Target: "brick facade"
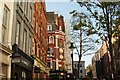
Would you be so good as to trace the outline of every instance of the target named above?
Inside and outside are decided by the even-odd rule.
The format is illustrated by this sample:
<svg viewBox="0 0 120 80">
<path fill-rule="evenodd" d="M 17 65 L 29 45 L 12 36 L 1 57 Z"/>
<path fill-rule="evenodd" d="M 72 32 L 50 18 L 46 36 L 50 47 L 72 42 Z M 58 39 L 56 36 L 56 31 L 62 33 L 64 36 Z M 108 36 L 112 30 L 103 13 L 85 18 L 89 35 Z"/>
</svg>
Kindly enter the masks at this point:
<svg viewBox="0 0 120 80">
<path fill-rule="evenodd" d="M 65 29 L 63 16 L 58 16 L 58 14 L 54 14 L 54 12 L 47 12 L 48 24 L 47 28 L 48 30 L 48 44 L 52 58 L 52 62 L 50 58 L 48 58 L 48 62 L 50 67 L 52 67 L 50 68 L 56 70 L 60 69 L 64 69 L 64 65 L 65 67 L 64 62 L 64 47 L 65 35 L 64 31 L 65 33 Z"/>
<path fill-rule="evenodd" d="M 33 19 L 34 27 L 34 47 L 35 53 L 33 53 L 35 58 L 35 62 L 36 62 L 34 65 L 34 67 L 39 67 L 37 68 L 41 70 L 40 71 L 39 73 L 36 73 L 32 76 L 35 78 L 47 78 L 49 74 L 49 71 L 46 69 L 48 69 L 46 60 L 47 56 L 47 51 L 46 53 L 47 49 L 47 45 L 48 47 L 47 40 L 47 29 L 46 31 L 47 27 L 47 23 L 46 12 L 45 2 L 35 2 L 34 5 L 34 21 Z"/>
</svg>

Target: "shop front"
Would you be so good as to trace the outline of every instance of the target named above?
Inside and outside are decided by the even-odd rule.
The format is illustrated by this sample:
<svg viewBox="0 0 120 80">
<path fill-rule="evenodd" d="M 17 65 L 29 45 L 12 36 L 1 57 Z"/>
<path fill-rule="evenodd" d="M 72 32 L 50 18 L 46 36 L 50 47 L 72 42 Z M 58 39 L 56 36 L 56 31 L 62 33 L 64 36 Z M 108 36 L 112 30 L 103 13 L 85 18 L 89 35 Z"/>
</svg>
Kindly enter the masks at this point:
<svg viewBox="0 0 120 80">
<path fill-rule="evenodd" d="M 67 80 L 66 76 L 67 78 L 67 71 L 65 70 L 60 69 L 58 70 L 51 70 L 49 71 L 50 75 L 49 76 L 50 80 Z"/>
<path fill-rule="evenodd" d="M 34 59 L 33 72 L 33 78 L 36 80 L 47 80 L 49 77 L 49 67 L 47 67 L 47 65 L 41 61 L 36 57 L 34 55 Z"/>
<path fill-rule="evenodd" d="M 9 58 L 12 52 L 13 51 L 9 49 L 11 48 L 9 48 L 4 45 L 0 43 L 0 80 L 1 80 L 5 79 L 10 78 L 10 58 Z"/>
<path fill-rule="evenodd" d="M 12 48 L 13 52 L 12 56 L 10 57 L 12 58 L 11 63 L 11 80 L 22 80 L 20 79 L 32 80 L 33 66 L 34 62 L 33 58 L 32 58 L 25 53 L 21 50 L 20 50 L 16 44 L 14 44 Z"/>
</svg>

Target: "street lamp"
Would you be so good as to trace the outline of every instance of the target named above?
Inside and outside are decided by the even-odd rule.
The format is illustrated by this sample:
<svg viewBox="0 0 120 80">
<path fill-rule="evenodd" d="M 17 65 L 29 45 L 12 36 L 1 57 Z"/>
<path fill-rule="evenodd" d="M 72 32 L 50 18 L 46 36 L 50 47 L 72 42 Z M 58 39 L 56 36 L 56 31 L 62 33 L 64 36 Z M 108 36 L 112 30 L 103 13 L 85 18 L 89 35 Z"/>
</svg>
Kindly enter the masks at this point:
<svg viewBox="0 0 120 80">
<path fill-rule="evenodd" d="M 11 61 L 11 78 L 15 78 L 14 77 L 18 78 L 18 72 L 16 72 L 17 69 L 16 64 L 17 64 L 21 63 L 22 59 L 22 58 L 18 52 L 18 46 L 19 45 L 16 44 L 12 45 L 12 50 L 13 52 L 11 56 L 10 55 Z"/>
<path fill-rule="evenodd" d="M 12 57 L 12 63 L 20 63 L 21 61 L 21 56 L 18 54 L 14 54 Z"/>
<path fill-rule="evenodd" d="M 12 45 L 12 47 L 13 53 L 11 57 L 12 59 L 12 63 L 20 63 L 21 61 L 21 57 L 18 53 L 18 46 L 19 45 L 16 44 Z"/>
<path fill-rule="evenodd" d="M 70 44 L 69 50 L 70 48 L 72 52 L 71 54 L 72 62 L 72 75 L 73 73 L 73 51 L 75 47 L 74 46 L 72 41 Z"/>
</svg>

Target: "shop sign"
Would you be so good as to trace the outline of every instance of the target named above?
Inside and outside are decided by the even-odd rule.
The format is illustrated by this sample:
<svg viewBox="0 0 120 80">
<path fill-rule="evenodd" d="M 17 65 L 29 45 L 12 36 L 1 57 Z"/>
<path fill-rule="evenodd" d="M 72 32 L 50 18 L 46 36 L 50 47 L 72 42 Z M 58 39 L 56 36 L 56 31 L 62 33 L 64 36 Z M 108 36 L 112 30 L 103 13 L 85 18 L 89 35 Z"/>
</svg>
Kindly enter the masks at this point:
<svg viewBox="0 0 120 80">
<path fill-rule="evenodd" d="M 34 69 L 34 73 L 40 73 L 40 71 L 41 71 L 39 67 L 35 67 Z"/>
<path fill-rule="evenodd" d="M 23 60 L 22 59 L 22 63 L 23 63 L 28 66 L 29 66 L 29 63 Z"/>
</svg>

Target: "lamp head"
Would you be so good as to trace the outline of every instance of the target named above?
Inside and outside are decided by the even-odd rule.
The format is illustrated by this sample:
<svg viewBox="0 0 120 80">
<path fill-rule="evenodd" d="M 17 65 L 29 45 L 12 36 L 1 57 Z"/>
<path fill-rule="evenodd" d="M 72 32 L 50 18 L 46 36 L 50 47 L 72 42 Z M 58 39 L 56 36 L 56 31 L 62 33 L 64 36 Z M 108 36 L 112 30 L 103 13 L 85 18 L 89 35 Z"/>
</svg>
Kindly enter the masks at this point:
<svg viewBox="0 0 120 80">
<path fill-rule="evenodd" d="M 75 48 L 73 44 L 73 42 L 71 42 L 70 45 L 69 49 L 73 50 Z"/>
</svg>

